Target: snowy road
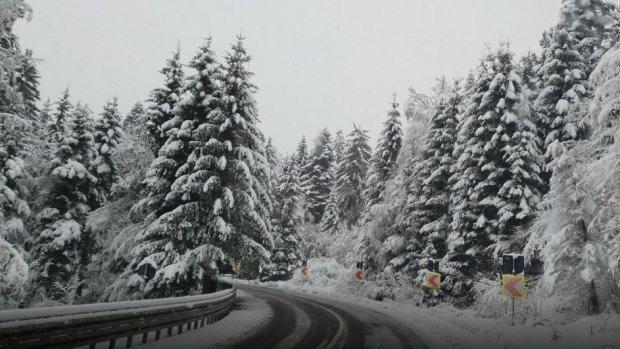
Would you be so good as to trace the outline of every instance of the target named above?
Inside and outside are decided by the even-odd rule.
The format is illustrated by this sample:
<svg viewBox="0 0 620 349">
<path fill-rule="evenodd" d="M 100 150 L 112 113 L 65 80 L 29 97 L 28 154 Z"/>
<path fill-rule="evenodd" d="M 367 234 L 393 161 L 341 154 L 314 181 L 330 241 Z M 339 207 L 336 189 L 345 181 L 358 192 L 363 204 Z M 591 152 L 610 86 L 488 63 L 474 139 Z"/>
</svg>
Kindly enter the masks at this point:
<svg viewBox="0 0 620 349">
<path fill-rule="evenodd" d="M 388 315 L 365 307 L 326 298 L 277 289 L 245 285 L 236 285 L 239 289 L 249 293 L 255 297 L 263 300 L 272 308 L 272 315 L 266 323 L 251 334 L 233 345 L 234 348 L 395 348 L 427 348 L 412 330 Z"/>
</svg>

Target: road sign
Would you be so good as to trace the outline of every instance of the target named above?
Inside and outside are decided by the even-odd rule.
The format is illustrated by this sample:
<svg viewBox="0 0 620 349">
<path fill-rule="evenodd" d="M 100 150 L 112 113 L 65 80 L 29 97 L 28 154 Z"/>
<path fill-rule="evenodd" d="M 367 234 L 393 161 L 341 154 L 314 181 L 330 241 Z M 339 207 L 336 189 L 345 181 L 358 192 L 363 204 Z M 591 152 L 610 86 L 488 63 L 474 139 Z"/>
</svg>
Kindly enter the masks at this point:
<svg viewBox="0 0 620 349">
<path fill-rule="evenodd" d="M 425 276 L 424 277 L 424 285 L 427 287 L 434 289 L 440 289 L 441 287 L 441 274 L 436 272 L 426 272 Z"/>
<path fill-rule="evenodd" d="M 234 262 L 232 266 L 232 270 L 236 273 L 240 272 L 241 267 L 240 266 L 240 262 Z"/>
<path fill-rule="evenodd" d="M 520 254 L 505 254 L 502 256 L 501 273 L 506 274 L 516 275 L 524 273 L 524 256 Z"/>
<path fill-rule="evenodd" d="M 365 276 L 364 270 L 360 269 L 356 269 L 355 273 L 354 274 L 354 278 L 358 281 L 363 281 Z"/>
<path fill-rule="evenodd" d="M 307 278 L 308 277 L 310 272 L 308 267 L 306 266 L 302 266 L 300 269 L 300 273 L 303 278 Z"/>
<path fill-rule="evenodd" d="M 525 298 L 526 291 L 525 282 L 525 278 L 524 274 L 518 275 L 502 274 L 502 295 L 507 298 L 520 300 Z"/>
<path fill-rule="evenodd" d="M 439 260 L 429 259 L 427 261 L 427 267 L 426 269 L 431 272 L 439 272 Z"/>
</svg>

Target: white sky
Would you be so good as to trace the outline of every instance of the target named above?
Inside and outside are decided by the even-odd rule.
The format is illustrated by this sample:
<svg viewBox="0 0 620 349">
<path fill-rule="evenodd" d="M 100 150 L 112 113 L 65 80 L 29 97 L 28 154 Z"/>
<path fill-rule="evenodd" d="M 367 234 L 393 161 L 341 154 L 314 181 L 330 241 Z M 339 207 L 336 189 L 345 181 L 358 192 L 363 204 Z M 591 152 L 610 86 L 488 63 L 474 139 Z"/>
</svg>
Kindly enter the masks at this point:
<svg viewBox="0 0 620 349">
<path fill-rule="evenodd" d="M 348 134 L 354 122 L 371 131 L 373 147 L 395 91 L 402 104 L 411 85 L 422 91 L 429 91 L 437 76 L 465 76 L 477 63 L 487 45 L 495 46 L 500 40 L 511 40 L 515 53 L 520 54 L 530 49 L 539 53 L 538 42 L 543 31 L 557 22 L 561 0 L 337 0 L 304 1 L 200 0 L 27 0 L 35 10 L 32 22 L 18 22 L 16 30 L 23 48 L 32 48 L 40 63 L 42 97 L 57 99 L 66 86 L 70 86 L 72 97 L 87 103 L 99 114 L 103 102 L 117 95 L 124 115 L 137 100 L 144 100 L 150 90 L 162 84 L 162 77 L 158 72 L 180 40 L 183 60 L 187 63 L 204 37 L 213 34 L 215 48 L 221 57 L 241 29 L 247 38 L 246 46 L 253 59 L 250 68 L 256 75 L 253 81 L 260 89 L 256 97 L 265 135 L 272 137 L 280 152 L 292 152 L 303 134 L 312 139 L 325 125 L 334 132 L 339 129 Z"/>
</svg>

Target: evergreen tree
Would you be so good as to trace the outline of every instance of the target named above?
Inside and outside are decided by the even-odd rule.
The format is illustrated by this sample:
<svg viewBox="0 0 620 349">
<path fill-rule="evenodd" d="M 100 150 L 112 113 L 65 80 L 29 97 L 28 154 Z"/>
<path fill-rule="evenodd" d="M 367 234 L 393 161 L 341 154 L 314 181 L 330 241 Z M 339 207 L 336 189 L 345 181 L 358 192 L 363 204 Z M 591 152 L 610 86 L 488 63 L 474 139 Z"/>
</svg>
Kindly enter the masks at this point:
<svg viewBox="0 0 620 349">
<path fill-rule="evenodd" d="M 413 251 L 418 260 L 419 266 L 423 265 L 427 258 L 440 258 L 444 256 L 446 251 L 445 241 L 448 233 L 451 220 L 449 215 L 450 189 L 448 181 L 452 174 L 452 167 L 454 163 L 453 152 L 456 139 L 456 128 L 461 110 L 462 97 L 458 80 L 449 92 L 445 89 L 444 95 L 440 95 L 438 103 L 431 118 L 429 133 L 424 143 L 423 150 L 421 157 L 414 170 L 420 181 L 420 186 L 415 192 L 416 196 L 409 196 L 408 201 L 413 209 L 409 213 L 419 230 L 412 230 L 413 234 L 410 243 L 414 247 Z"/>
<path fill-rule="evenodd" d="M 365 188 L 365 181 L 369 166 L 369 161 L 371 157 L 371 148 L 368 143 L 369 137 L 366 131 L 354 125 L 354 130 L 349 134 L 347 142 L 347 148 L 341 161 L 338 165 L 336 172 L 336 189 L 339 203 L 343 218 L 349 226 L 353 225 L 358 221 L 364 207 L 364 201 L 363 192 Z"/>
<path fill-rule="evenodd" d="M 212 292 L 217 271 L 215 265 L 225 257 L 222 242 L 227 240 L 228 236 L 217 229 L 226 227 L 224 221 L 218 221 L 214 216 L 222 210 L 223 200 L 213 192 L 217 173 L 227 165 L 226 157 L 213 157 L 213 150 L 229 150 L 218 139 L 220 127 L 214 123 L 224 117 L 220 109 L 222 92 L 219 86 L 224 73 L 213 52 L 210 37 L 200 48 L 189 64 L 195 73 L 186 80 L 181 99 L 175 108 L 174 125 L 170 127 L 169 138 L 160 152 L 160 156 L 152 164 L 147 175 L 149 194 L 147 200 L 154 209 L 152 221 L 141 237 L 128 271 L 131 275 L 140 264 L 150 263 L 159 268 L 155 278 L 148 283 L 129 284 L 131 291 L 142 293 L 149 297 L 162 297 L 177 293 L 188 294 L 193 291 Z M 234 200 L 230 192 L 226 204 L 233 204 Z"/>
<path fill-rule="evenodd" d="M 344 157 L 346 149 L 347 144 L 346 143 L 346 139 L 343 133 L 340 129 L 338 132 L 337 130 L 334 140 L 334 148 L 335 160 L 335 164 L 339 164 L 342 160 Z"/>
<path fill-rule="evenodd" d="M 164 76 L 164 86 L 153 90 L 150 94 L 148 101 L 146 121 L 146 126 L 152 141 L 152 147 L 154 155 L 158 157 L 158 153 L 167 141 L 169 137 L 167 133 L 171 127 L 166 127 L 163 125 L 169 125 L 170 121 L 175 118 L 174 110 L 176 105 L 179 101 L 182 91 L 184 74 L 180 60 L 180 46 L 178 46 L 172 57 L 168 59 L 164 68 L 160 71 Z"/>
<path fill-rule="evenodd" d="M 43 129 L 45 129 L 50 125 L 51 125 L 53 119 L 52 112 L 52 104 L 50 98 L 48 98 L 43 104 L 43 106 L 41 110 L 39 120 L 40 120 L 40 124 Z"/>
<path fill-rule="evenodd" d="M 557 27 L 567 31 L 576 41 L 575 49 L 584 57 L 584 61 L 586 65 L 584 72 L 587 78 L 598 62 L 603 54 L 617 42 L 619 13 L 616 4 L 605 0 L 563 0 L 561 11 L 561 19 Z"/>
<path fill-rule="evenodd" d="M 575 111 L 575 106 L 579 104 L 587 94 L 588 85 L 585 60 L 577 48 L 579 42 L 565 29 L 560 27 L 552 31 L 551 38 L 547 48 L 542 53 L 542 65 L 538 72 L 542 87 L 534 106 L 540 118 L 539 124 L 540 134 L 544 141 L 544 153 L 554 141 L 563 142 L 586 137 L 587 131 L 586 126 Z M 546 162 L 547 164 L 552 160 L 548 154 Z"/>
<path fill-rule="evenodd" d="M 321 221 L 330 192 L 330 188 L 333 180 L 330 169 L 334 165 L 335 157 L 332 138 L 330 133 L 325 127 L 321 132 L 317 139 L 313 151 L 302 172 L 306 173 L 302 178 L 302 184 L 305 190 L 306 202 L 306 209 L 311 216 L 314 223 L 318 223 Z"/>
<path fill-rule="evenodd" d="M 296 152 L 296 158 L 297 164 L 300 169 L 304 169 L 303 168 L 308 160 L 309 155 L 308 152 L 307 143 L 305 135 L 303 135 L 301 140 L 297 147 Z M 300 179 L 304 174 L 300 172 Z"/>
<path fill-rule="evenodd" d="M 482 202 L 484 198 L 481 193 L 483 174 L 481 169 L 486 160 L 482 159 L 484 142 L 488 139 L 489 135 L 485 138 L 478 130 L 482 130 L 485 112 L 480 107 L 483 98 L 487 92 L 492 81 L 501 67 L 497 63 L 496 54 L 489 52 L 483 59 L 475 74 L 475 83 L 468 91 L 469 96 L 465 103 L 465 112 L 457 127 L 457 140 L 454 147 L 453 157 L 456 161 L 452 170 L 453 174 L 450 178 L 451 196 L 450 215 L 452 219 L 450 233 L 447 240 L 446 271 L 449 274 L 446 279 L 446 288 L 453 297 L 464 297 L 467 304 L 471 301 L 470 292 L 473 283 L 473 279 L 476 273 L 491 270 L 490 258 L 485 254 L 485 249 L 492 243 L 494 231 L 487 226 L 490 214 L 483 211 Z M 493 130 L 487 126 L 487 133 Z"/>
<path fill-rule="evenodd" d="M 129 130 L 130 128 L 134 128 L 142 125 L 142 120 L 146 112 L 141 102 L 136 102 L 130 111 L 122 121 L 122 126 L 123 130 Z"/>
<path fill-rule="evenodd" d="M 95 150 L 97 151 L 97 156 L 93 163 L 93 168 L 91 171 L 98 179 L 98 183 L 105 196 L 109 196 L 112 185 L 116 180 L 116 169 L 112 159 L 112 154 L 116 149 L 123 135 L 120 122 L 120 113 L 118 109 L 118 100 L 115 98 L 104 105 L 101 117 L 96 123 L 94 129 Z"/>
<path fill-rule="evenodd" d="M 333 234 L 337 233 L 340 229 L 341 223 L 342 210 L 340 209 L 339 202 L 338 193 L 334 185 L 331 190 L 320 224 L 321 231 L 328 233 Z"/>
<path fill-rule="evenodd" d="M 57 292 L 73 278 L 83 278 L 83 267 L 88 263 L 92 249 L 93 238 L 85 227 L 85 220 L 90 208 L 87 203 L 95 188 L 97 180 L 88 170 L 94 151 L 94 138 L 92 134 L 92 125 L 91 114 L 88 108 L 78 104 L 75 109 L 73 122 L 69 131 L 59 146 L 51 167 L 51 186 L 45 200 L 45 207 L 36 217 L 41 230 L 35 239 L 33 246 L 35 286 L 46 297 L 58 300 L 62 296 Z"/>
<path fill-rule="evenodd" d="M 51 141 L 55 143 L 61 143 L 63 140 L 68 128 L 68 124 L 72 116 L 71 114 L 73 106 L 69 100 L 69 89 L 67 88 L 63 93 L 63 94 L 56 104 L 57 104 L 56 112 L 54 115 L 54 119 L 53 123 L 49 127 L 49 133 L 51 137 Z"/>
<path fill-rule="evenodd" d="M 371 160 L 366 183 L 365 199 L 367 208 L 369 208 L 381 201 L 381 195 L 385 189 L 386 183 L 392 174 L 396 165 L 396 161 L 401 150 L 403 134 L 401 121 L 397 103 L 394 96 L 392 104 L 392 108 L 388 113 L 388 118 L 383 124 L 383 128 L 375 151 Z"/>
<path fill-rule="evenodd" d="M 532 220 L 541 195 L 542 181 L 540 175 L 541 152 L 538 147 L 540 142 L 536 134 L 524 88 L 512 62 L 512 54 L 506 45 L 502 45 L 487 63 L 491 64 L 488 76 L 494 76 L 487 86 L 481 86 L 470 102 L 480 102 L 469 110 L 459 136 L 468 140 L 455 166 L 453 206 L 453 230 L 448 239 L 448 253 L 447 258 L 452 274 L 448 282 L 451 293 L 455 296 L 465 295 L 470 287 L 474 273 L 488 271 L 482 251 L 491 242 L 496 242 L 496 253 L 507 252 L 521 243 L 514 241 L 514 232 Z M 471 178 L 477 179 L 471 184 Z"/>
<path fill-rule="evenodd" d="M 249 60 L 240 38 L 226 57 L 226 72 L 222 71 L 210 46 L 210 39 L 202 46 L 190 65 L 197 73 L 186 82 L 185 92 L 177 110 L 178 129 L 172 128 L 167 142 L 168 148 L 192 150 L 186 160 L 175 172 L 176 177 L 163 201 L 167 210 L 157 214 L 158 218 L 145 230 L 129 269 L 130 273 L 142 263 L 152 263 L 159 268 L 155 278 L 146 284 L 132 284 L 128 285 L 149 297 L 176 294 L 187 294 L 193 291 L 214 292 L 217 265 L 226 257 L 243 263 L 245 273 L 257 275 L 259 266 L 268 261 L 273 244 L 270 230 L 269 215 L 271 208 L 268 193 L 269 166 L 265 152 L 265 140 L 257 125 L 258 121 L 253 95 L 255 87 L 248 81 L 252 74 L 245 67 Z M 159 154 L 166 155 L 168 150 L 163 149 Z"/>
<path fill-rule="evenodd" d="M 17 90 L 20 94 L 23 105 L 23 110 L 20 111 L 24 118 L 30 122 L 35 129 L 39 129 L 41 127 L 39 117 L 40 111 L 37 104 L 40 100 L 40 94 L 38 89 L 40 76 L 30 49 L 27 49 L 23 57 L 23 61 L 18 72 L 18 77 L 16 83 Z"/>
<path fill-rule="evenodd" d="M 274 225 L 274 250 L 271 259 L 271 263 L 267 269 L 266 273 L 268 280 L 286 280 L 291 278 L 295 270 L 301 266 L 301 261 L 303 258 L 301 246 L 302 242 L 301 232 L 303 221 L 303 210 L 301 204 L 301 200 L 302 192 L 299 177 L 299 169 L 295 156 L 285 160 L 277 188 L 277 192 L 276 196 L 280 203 L 278 210 L 274 210 L 274 220 L 277 222 Z"/>
<path fill-rule="evenodd" d="M 7 142 L 3 144 L 0 142 L 0 222 L 3 228 L 0 232 L 0 237 L 11 243 L 19 242 L 23 242 L 24 226 L 24 221 L 30 214 L 30 209 L 27 202 L 25 201 L 26 189 L 19 181 L 25 177 L 24 169 L 25 165 L 23 161 L 19 156 L 16 148 L 13 142 Z"/>
</svg>

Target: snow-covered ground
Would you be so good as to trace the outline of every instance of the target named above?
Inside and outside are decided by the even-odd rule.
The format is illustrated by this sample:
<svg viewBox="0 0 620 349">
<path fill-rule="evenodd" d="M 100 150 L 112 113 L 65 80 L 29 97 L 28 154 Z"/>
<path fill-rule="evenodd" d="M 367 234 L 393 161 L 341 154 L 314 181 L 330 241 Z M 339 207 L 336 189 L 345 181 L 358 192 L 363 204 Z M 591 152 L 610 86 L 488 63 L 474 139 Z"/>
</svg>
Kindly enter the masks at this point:
<svg viewBox="0 0 620 349">
<path fill-rule="evenodd" d="M 430 308 L 419 307 L 411 302 L 386 300 L 381 302 L 362 297 L 357 297 L 339 292 L 337 288 L 313 285 L 311 283 L 299 284 L 294 280 L 286 282 L 259 283 L 255 281 L 231 280 L 235 282 L 293 291 L 337 300 L 341 302 L 364 307 L 387 314 L 413 329 L 428 346 L 432 348 L 552 348 L 620 348 L 620 315 L 612 315 L 608 314 L 585 317 L 577 321 L 563 324 L 539 319 L 523 319 L 513 327 L 511 324 L 510 309 L 503 318 L 484 318 L 473 310 L 460 310 L 446 304 Z"/>
<path fill-rule="evenodd" d="M 241 338 L 252 332 L 266 322 L 268 318 L 273 315 L 271 309 L 266 302 L 242 291 L 238 291 L 237 296 L 238 303 L 237 309 L 221 320 L 198 329 L 189 331 L 179 336 L 175 336 L 141 346 L 139 348 L 158 349 L 178 348 L 189 349 L 198 348 L 202 349 L 207 348 L 220 348 L 228 346 L 235 339 Z"/>
</svg>

